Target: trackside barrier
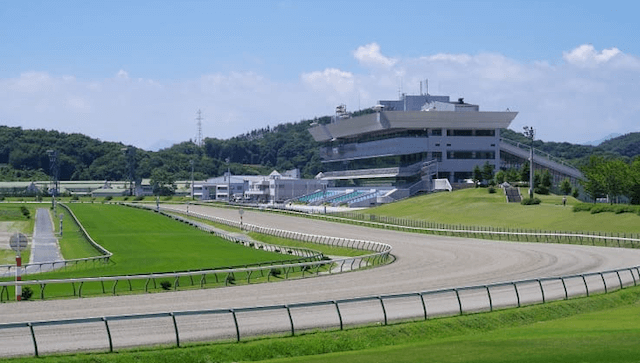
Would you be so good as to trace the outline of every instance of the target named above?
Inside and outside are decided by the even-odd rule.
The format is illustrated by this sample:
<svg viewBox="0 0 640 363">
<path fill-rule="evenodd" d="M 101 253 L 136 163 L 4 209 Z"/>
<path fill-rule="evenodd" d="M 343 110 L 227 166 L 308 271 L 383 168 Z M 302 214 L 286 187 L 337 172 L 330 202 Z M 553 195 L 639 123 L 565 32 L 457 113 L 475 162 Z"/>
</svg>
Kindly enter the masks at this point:
<svg viewBox="0 0 640 363">
<path fill-rule="evenodd" d="M 0 342 L 7 336 L 27 335 L 22 341 L 32 341 L 32 354 L 37 356 L 44 352 L 38 345 L 39 338 L 45 341 L 53 335 L 72 335 L 63 350 L 72 351 L 88 349 L 89 341 L 103 338 L 102 349 L 114 352 L 114 331 L 109 325 L 121 321 L 133 322 L 119 330 L 118 342 L 126 342 L 145 331 L 167 330 L 169 336 L 153 336 L 157 339 L 150 344 L 163 344 L 172 343 L 179 347 L 186 341 L 234 340 L 240 342 L 242 337 L 279 333 L 294 335 L 298 332 L 313 329 L 343 329 L 348 326 L 377 323 L 386 325 L 395 321 L 424 320 L 435 317 L 467 314 L 528 305 L 589 295 L 598 292 L 607 293 L 630 286 L 637 286 L 640 279 L 640 270 L 638 266 L 627 268 L 569 276 L 535 279 L 408 293 L 278 305 L 222 309 L 154 313 L 0 324 Z M 29 347 L 22 345 L 22 353 L 16 353 L 17 347 L 11 351 L 0 352 L 1 356 L 29 354 Z M 234 322 L 226 325 L 205 324 L 214 316 Z M 76 332 L 88 326 L 93 326 L 92 335 L 77 334 Z M 193 324 L 193 317 L 201 324 Z M 102 324 L 103 334 L 98 328 Z M 46 327 L 56 327 L 47 331 Z"/>
<path fill-rule="evenodd" d="M 23 271 L 30 273 L 44 272 L 42 270 L 43 266 L 51 266 L 51 270 L 62 267 L 76 266 L 82 263 L 94 263 L 99 262 L 104 264 L 108 263 L 113 254 L 102 246 L 94 241 L 87 232 L 70 209 L 65 204 L 59 203 L 57 204 L 61 206 L 69 213 L 82 235 L 101 255 L 93 257 L 73 259 L 36 263 L 29 263 L 22 266 Z M 16 265 L 0 265 L 0 269 L 7 269 L 7 273 L 16 268 Z"/>
<path fill-rule="evenodd" d="M 160 213 L 177 220 L 181 221 L 230 241 L 252 248 L 290 255 L 301 256 L 297 259 L 288 261 L 273 261 L 263 265 L 176 272 L 134 275 L 64 279 L 30 280 L 0 282 L 0 302 L 10 299 L 9 287 L 17 285 L 26 286 L 33 285 L 39 287 L 41 299 L 45 299 L 45 290 L 48 285 L 59 284 L 68 284 L 73 295 L 81 298 L 84 285 L 91 283 L 101 283 L 102 294 L 106 293 L 105 283 L 112 283 L 110 291 L 116 296 L 119 282 L 124 281 L 128 282 L 128 292 L 133 290 L 132 281 L 144 280 L 144 291 L 148 293 L 150 283 L 156 288 L 158 279 L 171 279 L 175 291 L 179 286 L 180 278 L 189 278 L 190 286 L 198 286 L 194 278 L 199 278 L 199 288 L 204 288 L 208 281 L 224 282 L 225 286 L 236 284 L 236 275 L 246 275 L 246 283 L 250 285 L 252 276 L 255 280 L 266 276 L 268 282 L 272 277 L 286 279 L 319 275 L 322 268 L 328 268 L 327 274 L 340 273 L 391 262 L 391 246 L 383 243 L 339 238 L 332 238 L 274 229 L 245 224 L 245 229 L 272 235 L 311 242 L 341 246 L 349 246 L 374 252 L 354 257 L 325 260 L 322 253 L 306 248 L 273 245 L 248 240 L 225 233 L 203 223 L 199 223 L 180 216 L 165 213 L 171 208 L 165 208 Z M 189 213 L 195 217 L 211 219 L 217 222 L 233 225 L 235 222 Z M 133 205 L 138 208 L 153 209 L 143 206 Z"/>
<path fill-rule="evenodd" d="M 367 226 L 376 228 L 457 237 L 504 240 L 509 241 L 529 242 L 562 243 L 611 247 L 640 248 L 640 233 L 630 233 L 582 232 L 578 233 L 555 230 L 546 230 L 460 225 L 437 223 L 428 221 L 366 214 L 351 212 L 337 212 L 329 214 L 307 213 L 272 206 L 265 208 L 241 206 L 245 209 L 264 212 L 268 211 L 310 218 L 324 219 L 330 221 Z"/>
</svg>

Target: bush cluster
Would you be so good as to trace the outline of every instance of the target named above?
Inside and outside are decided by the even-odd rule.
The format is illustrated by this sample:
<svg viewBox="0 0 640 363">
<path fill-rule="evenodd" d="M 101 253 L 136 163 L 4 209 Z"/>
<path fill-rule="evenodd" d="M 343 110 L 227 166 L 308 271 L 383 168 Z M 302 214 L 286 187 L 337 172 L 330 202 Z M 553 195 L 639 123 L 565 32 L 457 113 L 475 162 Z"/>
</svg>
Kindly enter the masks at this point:
<svg viewBox="0 0 640 363">
<path fill-rule="evenodd" d="M 134 199 L 134 201 L 140 201 L 144 200 L 144 196 L 136 196 Z"/>
<path fill-rule="evenodd" d="M 172 287 L 172 283 L 170 281 L 164 280 L 160 282 L 160 285 L 163 290 L 168 290 Z"/>
<path fill-rule="evenodd" d="M 535 198 L 526 198 L 522 199 L 521 204 L 524 205 L 537 205 L 541 203 L 541 201 L 539 198 L 533 197 Z"/>
<path fill-rule="evenodd" d="M 488 189 L 488 193 L 492 194 L 495 193 L 496 193 L 496 191 L 495 187 L 491 186 Z"/>
<path fill-rule="evenodd" d="M 26 219 L 30 219 L 30 213 L 29 209 L 24 206 L 21 206 L 20 208 L 21 212 Z"/>
<path fill-rule="evenodd" d="M 599 204 L 582 203 L 574 205 L 573 209 L 574 212 L 588 211 L 592 214 L 596 214 L 606 212 L 611 212 L 616 214 L 629 213 L 636 213 L 640 215 L 640 206 L 627 205 L 623 205 L 617 204 L 618 205 L 604 204 Z"/>
</svg>

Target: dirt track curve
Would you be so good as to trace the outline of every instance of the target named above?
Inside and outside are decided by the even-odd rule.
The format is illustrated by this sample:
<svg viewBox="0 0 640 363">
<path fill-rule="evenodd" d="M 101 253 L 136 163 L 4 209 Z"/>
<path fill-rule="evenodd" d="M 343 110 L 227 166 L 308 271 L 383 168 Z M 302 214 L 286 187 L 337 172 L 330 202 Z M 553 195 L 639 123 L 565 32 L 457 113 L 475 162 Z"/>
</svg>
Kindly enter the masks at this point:
<svg viewBox="0 0 640 363">
<path fill-rule="evenodd" d="M 338 299 L 396 293 L 412 292 L 526 279 L 558 276 L 601 271 L 640 265 L 640 250 L 540 243 L 518 243 L 456 238 L 391 231 L 274 214 L 245 211 L 243 222 L 253 224 L 306 233 L 384 242 L 393 246 L 392 254 L 398 258 L 394 263 L 374 269 L 306 279 L 254 285 L 170 293 L 48 301 L 3 304 L 0 310 L 0 323 L 105 316 L 127 314 L 244 307 Z M 191 211 L 239 220 L 238 211 L 191 205 Z"/>
</svg>

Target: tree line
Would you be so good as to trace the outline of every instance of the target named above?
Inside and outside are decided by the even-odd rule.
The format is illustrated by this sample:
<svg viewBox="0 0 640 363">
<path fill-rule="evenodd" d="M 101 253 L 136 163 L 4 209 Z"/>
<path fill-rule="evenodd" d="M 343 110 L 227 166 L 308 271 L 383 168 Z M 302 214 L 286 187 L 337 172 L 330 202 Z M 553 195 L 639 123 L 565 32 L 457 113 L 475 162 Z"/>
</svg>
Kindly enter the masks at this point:
<svg viewBox="0 0 640 363">
<path fill-rule="evenodd" d="M 0 126 L 0 181 L 33 180 L 47 180 L 51 174 L 47 150 L 55 150 L 58 154 L 58 176 L 60 180 L 128 180 L 129 172 L 125 148 L 135 148 L 133 167 L 136 178 L 152 178 L 154 173 L 158 177 L 167 175 L 174 180 L 189 180 L 191 176 L 191 165 L 193 161 L 193 179 L 200 180 L 221 175 L 229 168 L 233 174 L 257 175 L 270 173 L 274 169 L 281 171 L 298 168 L 304 177 L 311 178 L 323 169 L 317 144 L 308 131 L 312 120 L 304 120 L 296 123 L 287 123 L 256 129 L 229 139 L 206 138 L 201 148 L 189 140 L 155 152 L 131 147 L 118 142 L 106 142 L 80 134 L 41 130 L 24 130 L 19 127 Z M 608 141 L 597 147 L 535 140 L 534 146 L 555 156 L 560 157 L 580 167 L 589 165 L 589 157 L 596 155 L 607 161 L 618 157 L 628 165 L 634 156 L 640 155 L 640 132 L 622 136 Z M 504 137 L 525 143 L 530 141 L 521 134 L 504 128 L 501 132 Z M 330 122 L 331 117 L 323 117 L 312 121 L 322 124 Z M 504 180 L 512 180 L 518 171 L 505 171 L 511 175 Z M 372 112 L 364 109 L 361 114 Z"/>
<path fill-rule="evenodd" d="M 589 158 L 588 164 L 583 167 L 582 171 L 585 177 L 582 183 L 585 192 L 594 202 L 599 198 L 608 198 L 610 203 L 619 202 L 628 202 L 631 204 L 640 204 L 640 157 L 636 157 L 633 161 L 628 162 L 621 158 L 613 159 L 607 159 L 598 155 L 594 155 Z"/>
</svg>

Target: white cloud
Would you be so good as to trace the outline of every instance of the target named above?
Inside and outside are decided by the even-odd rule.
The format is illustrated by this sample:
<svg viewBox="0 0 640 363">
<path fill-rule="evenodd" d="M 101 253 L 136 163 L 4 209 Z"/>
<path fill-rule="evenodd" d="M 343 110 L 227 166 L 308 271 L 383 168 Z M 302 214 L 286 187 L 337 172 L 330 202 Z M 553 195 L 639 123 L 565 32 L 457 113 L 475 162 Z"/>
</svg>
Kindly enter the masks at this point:
<svg viewBox="0 0 640 363">
<path fill-rule="evenodd" d="M 121 69 L 121 71 L 120 69 L 116 75 L 116 78 L 123 79 L 129 79 L 129 75 L 126 71 Z"/>
<path fill-rule="evenodd" d="M 376 43 L 371 43 L 366 45 L 358 47 L 353 54 L 356 59 L 361 64 L 365 66 L 376 67 L 391 67 L 396 64 L 396 60 L 385 56 L 381 54 L 380 50 L 380 46 Z"/>
<path fill-rule="evenodd" d="M 563 59 L 570 64 L 581 66 L 595 66 L 609 61 L 623 52 L 616 48 L 605 49 L 600 52 L 596 51 L 593 45 L 589 44 L 585 44 L 579 46 L 568 52 L 563 52 Z"/>
<path fill-rule="evenodd" d="M 358 48 L 353 54 L 365 70 L 360 73 L 331 68 L 301 74 L 297 81 L 277 83 L 264 75 L 251 72 L 211 73 L 193 79 L 174 81 L 129 78 L 127 71 L 119 70 L 112 78 L 83 80 L 69 75 L 58 76 L 42 72 L 26 72 L 17 77 L 0 79 L 0 124 L 82 133 L 105 140 L 119 141 L 148 148 L 159 140 L 186 141 L 196 136 L 196 111 L 203 110 L 203 132 L 205 137 L 227 138 L 259 128 L 332 114 L 337 104 L 346 103 L 349 110 L 373 106 L 379 99 L 396 99 L 400 84 L 406 94 L 418 94 L 419 82 L 429 78 L 429 93 L 448 95 L 453 99 L 464 97 L 467 102 L 476 103 L 485 111 L 510 109 L 520 112 L 511 127 L 519 131 L 523 125 L 535 126 L 538 137 L 544 140 L 579 142 L 595 140 L 613 132 L 623 133 L 640 131 L 640 106 L 637 102 L 640 92 L 637 82 L 640 77 L 639 57 L 616 50 L 596 50 L 590 45 L 581 46 L 558 55 L 558 59 L 542 59 L 528 63 L 515 60 L 496 53 L 464 54 L 426 54 L 418 57 L 392 59 L 382 54 L 378 45 L 373 43 Z"/>
</svg>

